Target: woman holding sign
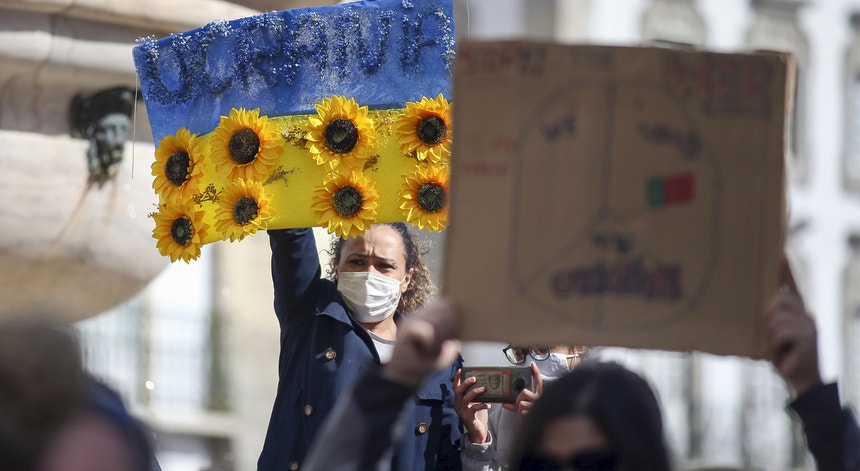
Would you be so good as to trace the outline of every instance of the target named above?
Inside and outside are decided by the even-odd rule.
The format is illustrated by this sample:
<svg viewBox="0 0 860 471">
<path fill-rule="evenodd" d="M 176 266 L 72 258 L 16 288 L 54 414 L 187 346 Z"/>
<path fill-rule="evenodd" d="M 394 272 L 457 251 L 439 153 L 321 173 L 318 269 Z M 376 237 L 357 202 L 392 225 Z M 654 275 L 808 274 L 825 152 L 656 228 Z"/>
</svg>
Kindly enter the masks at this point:
<svg viewBox="0 0 860 471">
<path fill-rule="evenodd" d="M 321 278 L 321 265 L 311 229 L 269 231 L 272 254 L 272 270 L 275 293 L 275 311 L 281 327 L 281 349 L 279 367 L 279 385 L 266 439 L 258 465 L 260 471 L 298 470 L 314 438 L 337 400 L 348 393 L 361 372 L 389 362 L 399 324 L 405 314 L 421 306 L 430 295 L 431 283 L 416 236 L 402 223 L 374 225 L 362 235 L 347 239 L 338 238 L 333 242 L 330 279 Z M 454 409 L 453 376 L 462 363 L 459 359 L 448 368 L 429 376 L 413 395 L 414 406 L 405 425 L 402 442 L 390 458 L 391 468 L 403 470 L 460 469 L 458 417 Z"/>
<path fill-rule="evenodd" d="M 464 378 L 461 369 L 455 377 L 453 385 L 455 393 L 457 411 L 465 431 L 461 439 L 461 457 L 464 471 L 494 471 L 508 468 L 508 454 L 513 445 L 514 434 L 519 425 L 521 417 L 525 415 L 540 396 L 544 387 L 572 371 L 581 361 L 588 348 L 587 346 L 560 345 L 523 347 L 509 346 L 501 350 L 512 365 L 531 367 L 533 387 L 521 390 L 512 404 L 492 404 L 482 398 L 486 388 L 482 386 L 476 386 L 477 378 L 473 376 Z"/>
</svg>

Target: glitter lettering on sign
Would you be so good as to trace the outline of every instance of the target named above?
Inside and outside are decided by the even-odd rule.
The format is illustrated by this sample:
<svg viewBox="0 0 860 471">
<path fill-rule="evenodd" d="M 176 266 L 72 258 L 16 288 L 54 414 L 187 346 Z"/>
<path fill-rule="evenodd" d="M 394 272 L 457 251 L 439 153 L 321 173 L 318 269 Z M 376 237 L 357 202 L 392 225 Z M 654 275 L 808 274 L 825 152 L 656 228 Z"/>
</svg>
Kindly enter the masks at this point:
<svg viewBox="0 0 860 471">
<path fill-rule="evenodd" d="M 401 74 L 414 74 L 430 64 L 438 64 L 450 73 L 454 58 L 454 42 L 453 21 L 443 9 L 429 7 L 422 9 L 378 11 L 360 16 L 358 9 L 345 8 L 326 19 L 313 10 L 292 16 L 285 12 L 269 13 L 242 19 L 232 23 L 216 22 L 189 32 L 172 35 L 168 44 L 150 38 L 142 38 L 137 52 L 139 73 L 151 79 L 146 97 L 161 104 L 181 104 L 200 96 L 219 96 L 231 88 L 276 87 L 293 85 L 301 76 L 311 79 L 344 78 L 356 69 L 366 77 L 381 73 L 391 55 L 392 41 L 397 41 Z M 398 34 L 391 34 L 398 14 L 402 15 Z M 431 57 L 436 50 L 440 54 Z"/>
</svg>

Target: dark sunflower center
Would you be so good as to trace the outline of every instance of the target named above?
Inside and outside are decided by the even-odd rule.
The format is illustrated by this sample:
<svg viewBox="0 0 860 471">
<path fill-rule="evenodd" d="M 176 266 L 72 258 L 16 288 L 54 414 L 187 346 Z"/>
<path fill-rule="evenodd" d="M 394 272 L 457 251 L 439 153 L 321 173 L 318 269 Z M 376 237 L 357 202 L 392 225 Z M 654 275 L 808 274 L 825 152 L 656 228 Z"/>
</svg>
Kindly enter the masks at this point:
<svg viewBox="0 0 860 471">
<path fill-rule="evenodd" d="M 427 144 L 434 145 L 439 143 L 446 137 L 447 129 L 445 122 L 440 117 L 433 115 L 422 118 L 417 127 L 417 134 L 420 140 Z"/>
<path fill-rule="evenodd" d="M 260 149 L 260 140 L 258 135 L 251 128 L 243 128 L 234 132 L 229 141 L 229 151 L 233 160 L 242 165 L 247 164 L 253 161 Z"/>
<path fill-rule="evenodd" d="M 188 152 L 178 151 L 168 157 L 165 167 L 165 174 L 167 179 L 173 184 L 177 186 L 183 185 L 189 176 L 190 158 Z"/>
<path fill-rule="evenodd" d="M 347 153 L 351 151 L 357 143 L 359 136 L 358 129 L 350 119 L 338 118 L 330 122 L 325 129 L 325 143 L 327 148 L 333 152 L 338 153 Z"/>
<path fill-rule="evenodd" d="M 445 207 L 446 201 L 446 194 L 444 188 L 435 183 L 424 183 L 417 192 L 417 202 L 422 209 L 427 212 L 435 212 L 440 210 Z"/>
<path fill-rule="evenodd" d="M 355 215 L 361 208 L 363 200 L 360 192 L 356 189 L 350 186 L 339 188 L 332 196 L 332 201 L 334 209 L 342 216 L 347 216 L 347 217 Z"/>
<path fill-rule="evenodd" d="M 240 197 L 233 206 L 232 213 L 235 222 L 240 225 L 244 225 L 250 222 L 258 215 L 259 209 L 257 202 L 252 198 L 248 196 Z"/>
<path fill-rule="evenodd" d="M 187 246 L 191 241 L 193 234 L 193 226 L 190 219 L 183 217 L 178 218 L 172 223 L 170 232 L 172 238 L 178 245 Z"/>
</svg>

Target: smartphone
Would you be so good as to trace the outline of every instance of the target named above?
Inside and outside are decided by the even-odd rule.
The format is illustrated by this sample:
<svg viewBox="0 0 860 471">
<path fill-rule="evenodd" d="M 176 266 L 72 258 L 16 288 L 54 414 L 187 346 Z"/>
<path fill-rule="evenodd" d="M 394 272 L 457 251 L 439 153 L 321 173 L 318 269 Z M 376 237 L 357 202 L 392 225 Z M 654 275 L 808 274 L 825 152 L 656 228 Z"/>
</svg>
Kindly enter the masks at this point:
<svg viewBox="0 0 860 471">
<path fill-rule="evenodd" d="M 482 386 L 486 388 L 485 392 L 476 397 L 476 401 L 485 402 L 514 403 L 520 392 L 524 389 L 534 390 L 534 384 L 531 368 L 527 366 L 500 367 L 484 366 L 464 367 L 463 366 L 461 380 L 474 376 L 478 381 L 471 387 L 478 387 Z"/>
</svg>

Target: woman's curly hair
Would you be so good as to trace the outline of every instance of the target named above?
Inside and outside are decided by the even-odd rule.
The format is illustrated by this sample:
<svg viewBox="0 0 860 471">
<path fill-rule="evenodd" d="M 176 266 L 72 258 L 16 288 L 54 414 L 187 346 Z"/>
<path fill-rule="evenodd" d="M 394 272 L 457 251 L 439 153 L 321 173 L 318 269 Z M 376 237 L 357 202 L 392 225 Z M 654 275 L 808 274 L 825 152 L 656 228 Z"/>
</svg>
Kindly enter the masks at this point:
<svg viewBox="0 0 860 471">
<path fill-rule="evenodd" d="M 400 235 L 405 249 L 406 267 L 407 272 L 412 269 L 412 279 L 407 289 L 402 295 L 398 305 L 398 310 L 402 313 L 408 313 L 424 305 L 433 296 L 434 288 L 430 273 L 424 261 L 424 256 L 428 251 L 421 242 L 416 233 L 410 229 L 404 222 L 377 224 L 391 227 Z M 335 270 L 340 261 L 341 253 L 346 240 L 340 237 L 336 237 L 332 240 L 329 252 L 331 259 L 331 263 L 327 271 L 328 278 L 336 282 L 337 278 Z"/>
</svg>

